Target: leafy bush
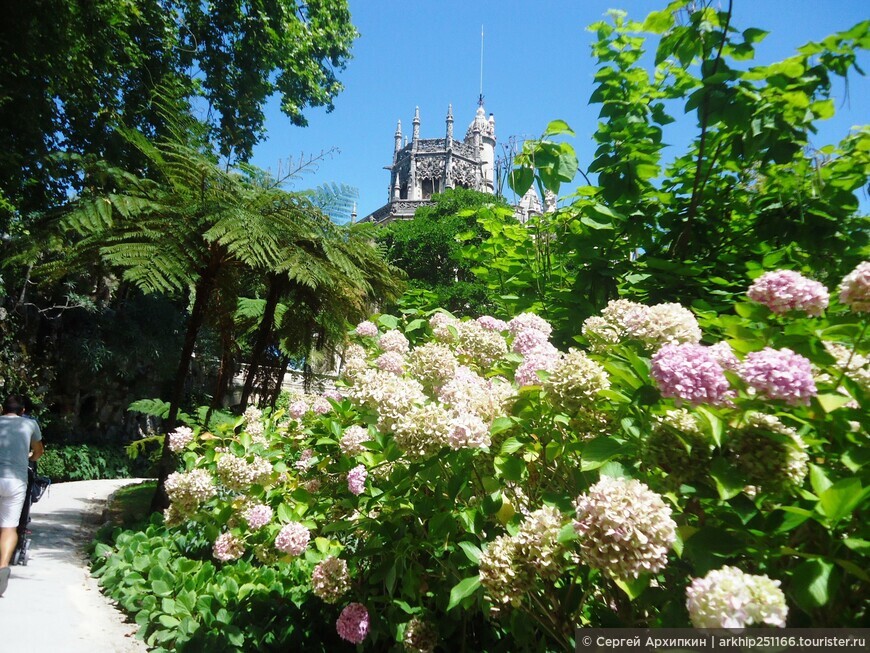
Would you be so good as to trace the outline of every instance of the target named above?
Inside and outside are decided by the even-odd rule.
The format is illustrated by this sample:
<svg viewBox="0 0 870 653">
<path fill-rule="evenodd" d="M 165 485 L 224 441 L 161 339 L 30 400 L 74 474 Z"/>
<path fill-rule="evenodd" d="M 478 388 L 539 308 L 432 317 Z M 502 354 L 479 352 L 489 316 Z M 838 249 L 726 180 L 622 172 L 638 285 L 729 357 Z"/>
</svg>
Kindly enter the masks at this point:
<svg viewBox="0 0 870 653">
<path fill-rule="evenodd" d="M 337 612 L 339 635 L 373 650 L 428 650 L 463 646 L 474 651 L 570 650 L 576 625 L 627 626 L 749 625 L 856 626 L 868 618 L 867 583 L 870 491 L 866 447 L 870 378 L 866 316 L 866 262 L 829 309 L 828 295 L 800 275 L 779 293 L 794 298 L 787 312 L 769 296 L 769 277 L 757 279 L 750 300 L 721 315 L 699 304 L 693 312 L 674 304 L 646 306 L 622 300 L 586 322 L 577 340 L 588 349 L 559 352 L 549 342 L 550 324 L 529 312 L 506 323 L 487 317 L 469 322 L 439 312 L 429 318 L 383 315 L 352 332 L 342 400 L 330 399 L 331 412 L 295 410 L 295 419 L 250 409 L 238 421 L 208 430 L 181 428 L 170 439 L 186 470 L 168 478 L 167 528 L 153 524 L 148 533 L 122 534 L 106 559 L 103 581 L 147 629 L 148 638 L 169 648 L 225 624 L 223 646 L 237 649 L 264 633 L 264 619 L 295 625 L 273 635 L 275 645 L 317 646 Z M 741 582 L 746 600 L 738 611 L 719 609 L 738 600 L 725 582 Z M 180 582 L 198 589 L 183 602 L 167 603 Z"/>
<path fill-rule="evenodd" d="M 38 462 L 39 473 L 49 477 L 55 482 L 126 478 L 147 474 L 150 466 L 146 460 L 131 460 L 123 448 L 82 444 L 55 447 L 50 445 L 46 447 L 45 452 Z"/>
</svg>

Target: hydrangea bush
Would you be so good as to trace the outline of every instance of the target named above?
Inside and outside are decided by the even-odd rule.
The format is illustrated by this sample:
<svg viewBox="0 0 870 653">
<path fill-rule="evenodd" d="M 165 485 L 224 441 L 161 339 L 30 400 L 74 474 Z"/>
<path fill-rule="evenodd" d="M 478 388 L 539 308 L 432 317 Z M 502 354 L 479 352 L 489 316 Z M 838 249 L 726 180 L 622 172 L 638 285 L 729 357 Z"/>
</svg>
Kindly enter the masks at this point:
<svg viewBox="0 0 870 653">
<path fill-rule="evenodd" d="M 304 597 L 345 642 L 374 650 L 430 651 L 461 646 L 474 651 L 571 650 L 575 625 L 854 626 L 868 618 L 868 401 L 866 264 L 861 265 L 834 294 L 799 275 L 771 274 L 755 280 L 747 299 L 726 316 L 673 304 L 646 306 L 619 299 L 578 329 L 577 346 L 561 353 L 550 341 L 550 324 L 529 312 L 504 321 L 489 316 L 460 320 L 444 312 L 377 317 L 350 330 L 341 380 L 331 396 L 269 415 L 255 410 L 227 424 L 179 431 L 172 439 L 185 468 L 166 482 L 172 505 L 164 517 L 178 534 L 197 527 L 211 539 L 206 554 L 218 565 L 289 566 L 304 578 Z"/>
</svg>

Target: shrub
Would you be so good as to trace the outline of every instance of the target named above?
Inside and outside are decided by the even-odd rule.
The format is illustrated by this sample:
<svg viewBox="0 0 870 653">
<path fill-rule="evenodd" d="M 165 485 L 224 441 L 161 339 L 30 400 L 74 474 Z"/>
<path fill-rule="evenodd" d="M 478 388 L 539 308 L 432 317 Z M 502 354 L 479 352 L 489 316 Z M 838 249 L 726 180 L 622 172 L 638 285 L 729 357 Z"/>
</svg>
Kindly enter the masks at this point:
<svg viewBox="0 0 870 653">
<path fill-rule="evenodd" d="M 867 319 L 832 301 L 826 314 L 774 313 L 764 305 L 745 301 L 723 316 L 696 306 L 701 344 L 686 344 L 714 357 L 724 388 L 711 399 L 651 374 L 658 351 L 628 329 L 583 355 L 555 351 L 547 338 L 550 327 L 536 315 L 521 315 L 506 324 L 488 318 L 469 322 L 440 312 L 430 318 L 379 316 L 377 336 L 353 333 L 341 400 L 331 399 L 329 413 L 304 412 L 292 418 L 251 409 L 233 423 L 179 439 L 184 469 L 166 482 L 172 504 L 163 527 L 155 522 L 149 533 L 123 534 L 106 554 L 104 581 L 128 609 L 143 611 L 149 640 L 170 647 L 226 618 L 225 647 L 256 640 L 267 618 L 294 623 L 272 631 L 274 645 L 303 642 L 314 651 L 325 634 L 344 613 L 338 633 L 373 650 L 392 650 L 437 636 L 439 647 L 480 651 L 571 650 L 575 625 L 685 627 L 698 618 L 697 588 L 727 575 L 748 579 L 747 623 L 757 603 L 776 605 L 778 626 L 856 626 L 867 618 L 868 469 L 866 451 L 868 408 Z M 800 402 L 787 393 L 760 392 L 738 372 L 744 363 L 769 348 L 790 355 L 766 361 L 765 373 L 791 375 L 800 367 Z M 203 573 L 201 593 L 183 600 L 199 607 L 212 590 L 217 599 L 186 622 L 168 613 L 180 573 Z M 320 588 L 328 559 L 344 561 L 328 592 L 312 592 L 312 575 Z M 380 369 L 385 347 L 415 363 Z M 564 364 L 583 360 L 572 375 Z M 520 337 L 531 328 L 545 337 Z M 672 463 L 692 460 L 693 470 Z M 421 359 L 439 369 L 419 369 Z"/>
<path fill-rule="evenodd" d="M 80 444 L 78 445 L 47 446 L 45 452 L 38 462 L 39 473 L 49 477 L 54 482 L 123 478 L 128 478 L 148 473 L 150 465 L 145 460 L 131 460 L 122 447 L 114 447 Z"/>
</svg>

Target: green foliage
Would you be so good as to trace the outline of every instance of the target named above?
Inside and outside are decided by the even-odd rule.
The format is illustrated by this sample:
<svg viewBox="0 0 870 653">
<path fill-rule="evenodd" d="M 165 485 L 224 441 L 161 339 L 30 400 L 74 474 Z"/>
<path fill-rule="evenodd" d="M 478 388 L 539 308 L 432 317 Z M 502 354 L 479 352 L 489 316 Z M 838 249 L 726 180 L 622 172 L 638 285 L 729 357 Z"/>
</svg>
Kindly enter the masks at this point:
<svg viewBox="0 0 870 653">
<path fill-rule="evenodd" d="M 766 65 L 751 64 L 756 45 L 766 33 L 753 28 L 738 32 L 731 12 L 679 0 L 639 23 L 618 12 L 589 28 L 596 36 L 591 50 L 599 65 L 590 102 L 601 106 L 594 138 L 597 146 L 585 180 L 557 213 L 541 217 L 528 235 L 503 228 L 484 211 L 479 217 L 487 235 L 482 244 L 470 243 L 462 253 L 474 263 L 473 270 L 500 298 L 499 307 L 510 315 L 530 307 L 551 319 L 563 340 L 570 336 L 570 327 L 621 294 L 646 301 L 701 301 L 722 309 L 738 291 L 745 273 L 782 265 L 814 271 L 823 282 L 838 279 L 868 254 L 867 217 L 859 214 L 856 194 L 870 179 L 870 129 L 859 125 L 836 145 L 811 146 L 817 122 L 831 117 L 835 109 L 832 93 L 834 82 L 862 72 L 855 59 L 870 43 L 870 21 L 800 48 L 792 58 Z M 553 139 L 572 133 L 563 121 L 554 121 L 539 140 L 526 142 L 515 162 L 511 183 L 520 194 L 533 184 L 554 192 L 563 187 L 577 166 L 571 145 Z M 668 159 L 669 134 L 696 124 L 698 133 L 684 152 Z M 655 51 L 654 69 L 647 68 L 644 51 Z"/>
<path fill-rule="evenodd" d="M 78 481 L 135 477 L 147 474 L 152 466 L 146 458 L 128 456 L 122 447 L 113 447 L 83 444 L 79 445 L 47 446 L 45 452 L 38 462 L 38 468 L 40 475 L 48 476 L 54 482 Z"/>
<path fill-rule="evenodd" d="M 456 187 L 433 196 L 433 205 L 418 208 L 413 219 L 396 221 L 380 229 L 376 237 L 388 260 L 408 275 L 410 291 L 398 303 L 405 309 L 432 310 L 439 306 L 459 315 L 474 315 L 491 311 L 493 302 L 488 289 L 476 279 L 457 239 L 461 235 L 464 239 L 479 242 L 482 232 L 471 211 L 482 207 L 505 206 L 504 202 L 488 194 Z"/>
<path fill-rule="evenodd" d="M 129 612 L 134 613 L 140 628 L 137 635 L 156 651 L 191 651 L 214 650 L 225 651 L 276 650 L 336 651 L 346 646 L 338 639 L 332 626 L 337 615 L 306 598 L 307 578 L 312 564 L 302 560 L 295 564 L 256 566 L 247 563 L 216 565 L 208 560 L 210 543 L 199 528 L 182 535 L 169 531 L 156 516 L 143 531 L 123 532 L 117 529 L 108 541 L 97 542 L 93 554 L 93 571 L 111 597 Z"/>
<path fill-rule="evenodd" d="M 329 110 L 342 87 L 336 76 L 343 68 L 356 35 L 346 1 L 249 3 L 238 0 L 220 0 L 205 5 L 194 0 L 99 0 L 95 1 L 39 0 L 8 8 L 0 51 L 3 99 L 0 103 L 0 196 L 22 216 L 47 207 L 64 196 L 66 183 L 79 184 L 74 171 L 47 156 L 56 148 L 101 156 L 119 165 L 138 161 L 137 156 L 111 129 L 120 122 L 151 134 L 167 135 L 165 116 L 151 101 L 157 92 L 171 99 L 171 111 L 183 113 L 192 102 L 203 101 L 209 106 L 210 128 L 222 154 L 244 162 L 264 133 L 264 103 L 276 93 L 281 99 L 281 108 L 294 124 L 306 125 L 305 109 L 324 105 Z M 0 232 L 9 233 L 10 210 L 0 210 Z"/>
<path fill-rule="evenodd" d="M 375 316 L 379 336 L 354 336 L 367 358 L 346 362 L 345 399 L 331 402 L 331 412 L 287 419 L 283 411 L 257 413 L 200 427 L 180 453 L 186 471 L 206 475 L 215 491 L 197 502 L 181 498 L 167 513 L 171 528 L 155 523 L 144 533 L 124 533 L 96 560 L 109 593 L 135 614 L 148 641 L 183 648 L 193 632 L 209 633 L 211 646 L 237 646 L 262 632 L 262 609 L 280 625 L 274 641 L 319 650 L 339 608 L 353 601 L 366 605 L 372 621 L 363 649 L 396 651 L 412 617 L 431 623 L 442 649 L 465 646 L 474 651 L 553 651 L 573 648 L 574 626 L 687 627 L 686 586 L 723 565 L 780 581 L 791 627 L 852 627 L 864 622 L 870 609 L 866 595 L 870 461 L 862 450 L 868 429 L 868 321 L 833 301 L 825 315 L 775 314 L 760 304 L 741 302 L 722 314 L 704 307 L 695 310 L 705 343 L 727 345 L 741 359 L 766 347 L 797 351 L 814 366 L 815 395 L 804 403 L 764 398 L 736 374 L 726 373 L 732 396 L 720 404 L 679 402 L 659 387 L 651 372 L 655 350 L 678 333 L 656 321 L 648 326 L 661 340 L 635 340 L 629 331 L 605 346 L 595 345 L 583 357 L 610 381 L 605 385 L 571 369 L 540 369 L 535 380 L 519 385 L 519 366 L 533 359 L 513 352 L 520 319 L 490 337 L 504 342 L 497 357 L 482 362 L 474 352 L 487 338 L 482 325 L 443 315 L 431 322 L 419 314 Z M 666 504 L 676 532 L 663 567 L 628 578 L 586 550 L 575 530 L 575 500 L 602 478 L 640 480 Z M 420 347 L 437 343 L 451 351 L 453 363 L 479 379 L 454 395 L 441 393 L 455 377 L 433 381 L 448 365 L 406 369 L 400 378 L 376 370 L 385 332 L 399 329 L 411 344 L 410 361 Z M 308 585 L 315 566 L 332 555 L 347 562 L 351 585 L 336 605 L 323 602 Z M 771 432 L 758 451 L 738 448 L 746 424 L 759 412 L 795 433 L 794 443 Z M 310 545 L 298 556 L 275 549 L 278 532 L 292 521 L 311 530 Z M 806 455 L 787 483 L 777 478 L 776 443 Z M 209 548 L 218 536 L 232 536 L 240 545 L 239 561 L 208 562 Z M 458 440 L 470 431 L 451 430 L 458 415 L 483 419 L 487 433 L 478 441 Z M 253 503 L 270 506 L 274 518 L 263 527 L 250 527 L 241 512 Z M 546 507 L 557 522 L 541 530 L 525 531 L 531 516 Z M 531 548 L 505 560 L 495 554 L 506 537 Z M 162 601 L 186 591 L 195 591 L 197 612 Z M 494 555 L 503 569 L 501 584 L 514 583 L 501 601 L 492 574 Z M 223 634 L 206 630 L 221 607 L 230 613 Z M 360 466 L 368 473 L 361 493 L 350 487 L 349 474 Z M 353 450 L 344 440 L 353 425 L 369 439 Z M 250 605 L 271 607 L 245 611 L 231 591 L 236 587 Z M 282 591 L 271 584 L 272 573 L 291 577 Z M 262 470 L 242 481 L 232 469 Z M 455 413 L 417 413 L 420 407 L 450 409 Z M 413 407 L 401 404 L 418 387 Z M 583 389 L 583 396 L 563 394 L 571 387 Z M 690 426 L 674 425 L 681 414 Z"/>
</svg>

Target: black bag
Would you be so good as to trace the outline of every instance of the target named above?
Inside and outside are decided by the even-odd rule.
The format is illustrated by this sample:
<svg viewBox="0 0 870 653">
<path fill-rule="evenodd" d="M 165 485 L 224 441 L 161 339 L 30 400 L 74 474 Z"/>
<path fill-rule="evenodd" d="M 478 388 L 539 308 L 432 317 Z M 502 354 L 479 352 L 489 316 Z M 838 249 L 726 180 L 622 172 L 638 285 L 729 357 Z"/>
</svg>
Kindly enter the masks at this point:
<svg viewBox="0 0 870 653">
<path fill-rule="evenodd" d="M 35 503 L 40 500 L 52 482 L 49 477 L 35 475 L 31 487 L 31 503 Z"/>
</svg>

